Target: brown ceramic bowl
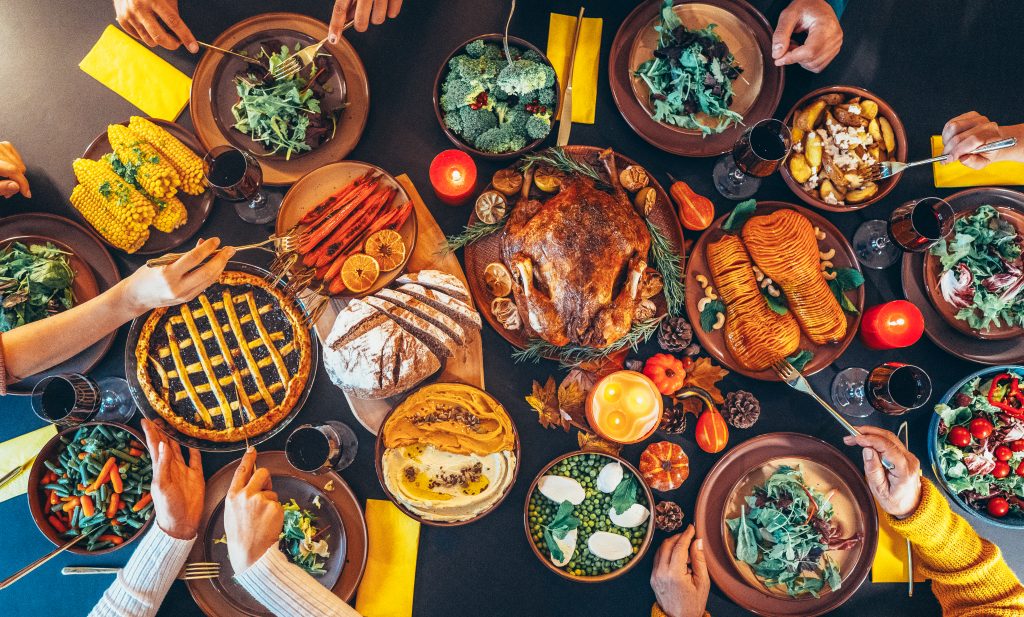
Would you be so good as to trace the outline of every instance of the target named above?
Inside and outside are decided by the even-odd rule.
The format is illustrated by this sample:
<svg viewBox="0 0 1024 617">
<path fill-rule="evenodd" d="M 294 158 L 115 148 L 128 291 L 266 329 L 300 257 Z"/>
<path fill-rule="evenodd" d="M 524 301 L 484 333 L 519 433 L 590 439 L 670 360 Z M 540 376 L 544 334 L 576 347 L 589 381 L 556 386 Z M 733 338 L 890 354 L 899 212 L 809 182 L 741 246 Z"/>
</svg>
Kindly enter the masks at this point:
<svg viewBox="0 0 1024 617">
<path fill-rule="evenodd" d="M 515 466 L 513 470 L 513 479 L 503 495 L 489 507 L 471 518 L 459 521 L 441 521 L 428 519 L 416 513 L 403 504 L 388 488 L 384 480 L 382 465 L 382 458 L 385 451 L 384 440 L 384 428 L 393 413 L 405 400 L 408 396 L 427 386 L 438 385 L 438 382 L 432 382 L 420 386 L 408 393 L 384 418 L 377 433 L 375 443 L 375 468 L 380 485 L 385 494 L 392 503 L 407 516 L 427 525 L 439 527 L 458 527 L 478 521 L 498 508 L 508 496 L 517 480 L 521 462 L 521 441 L 514 420 L 510 417 L 515 445 Z M 473 388 L 493 399 L 508 414 L 507 409 L 492 395 L 483 390 L 467 384 L 458 384 L 466 387 Z"/>
<path fill-rule="evenodd" d="M 465 47 L 470 43 L 477 40 L 494 43 L 501 45 L 504 38 L 502 34 L 486 34 L 473 37 L 456 47 L 445 59 L 439 69 L 435 79 L 433 101 L 436 118 L 442 130 L 452 143 L 461 149 L 479 157 L 490 160 L 506 160 L 518 157 L 537 148 L 550 134 L 543 138 L 534 140 L 521 149 L 504 153 L 495 153 L 485 152 L 474 148 L 465 142 L 445 125 L 443 113 L 440 106 L 440 100 L 441 86 L 448 73 L 448 65 L 451 59 L 457 55 L 464 52 Z M 510 47 L 515 46 L 524 50 L 528 49 L 540 54 L 545 63 L 552 66 L 544 52 L 532 43 L 515 36 L 508 36 Z M 554 84 L 557 99 L 561 91 L 557 75 Z M 553 113 L 552 120 L 558 117 Z"/>
<path fill-rule="evenodd" d="M 122 430 L 129 433 L 145 447 L 146 441 L 143 435 L 135 428 L 121 424 L 106 422 L 88 422 L 62 429 L 43 446 L 32 465 L 29 475 L 27 497 L 32 518 L 43 535 L 56 546 L 61 546 L 67 543 L 68 539 L 61 538 L 46 518 L 49 513 L 48 506 L 44 507 L 41 493 L 35 487 L 39 486 L 41 477 L 49 470 L 43 463 L 57 456 L 64 446 L 61 437 L 75 432 L 80 428 L 101 425 Z M 69 552 L 80 555 L 100 555 L 114 552 L 130 544 L 148 529 L 154 518 L 151 513 L 145 524 L 121 544 L 102 549 L 91 551 L 77 544 L 65 549 Z"/>
<path fill-rule="evenodd" d="M 826 87 L 811 92 L 798 101 L 782 120 L 787 126 L 791 126 L 796 113 L 814 99 L 820 96 L 832 93 L 839 93 L 849 98 L 858 96 L 876 101 L 879 108 L 879 115 L 889 120 L 894 133 L 896 145 L 896 160 L 906 163 L 908 155 L 907 135 L 904 126 L 890 105 L 872 92 L 856 87 L 839 85 Z M 786 161 L 780 166 L 780 172 L 786 184 L 803 202 L 820 209 L 835 212 L 849 212 L 862 209 L 883 199 L 895 186 L 902 174 L 878 182 L 879 190 L 874 197 L 861 203 L 846 205 L 831 205 L 805 191 L 801 185 L 792 176 Z"/>
<path fill-rule="evenodd" d="M 614 579 L 626 573 L 642 560 L 652 542 L 655 527 L 654 520 L 654 510 L 655 500 L 652 492 L 637 469 L 622 457 L 603 452 L 580 450 L 561 455 L 549 463 L 537 474 L 526 493 L 523 518 L 524 528 L 528 543 L 536 557 L 550 570 L 562 577 L 575 582 L 598 583 Z M 563 460 L 585 454 L 596 454 L 618 462 L 636 477 L 637 482 L 642 488 L 650 514 L 647 523 L 647 533 L 638 551 L 629 562 L 617 570 L 604 574 L 592 576 L 577 576 L 554 565 L 540 550 L 534 541 L 530 528 L 529 513 L 530 502 L 539 481 L 551 469 Z"/>
</svg>

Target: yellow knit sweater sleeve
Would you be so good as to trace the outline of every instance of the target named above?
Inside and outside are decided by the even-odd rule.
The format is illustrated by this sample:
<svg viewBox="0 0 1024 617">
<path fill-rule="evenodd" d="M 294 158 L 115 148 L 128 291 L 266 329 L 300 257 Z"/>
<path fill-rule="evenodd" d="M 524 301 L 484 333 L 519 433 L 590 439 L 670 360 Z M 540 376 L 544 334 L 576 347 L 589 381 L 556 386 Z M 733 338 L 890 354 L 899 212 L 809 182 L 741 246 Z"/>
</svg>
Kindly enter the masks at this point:
<svg viewBox="0 0 1024 617">
<path fill-rule="evenodd" d="M 913 543 L 916 563 L 920 565 L 922 574 L 932 580 L 932 590 L 942 607 L 944 617 L 1007 617 L 1024 615 L 1024 588 L 1002 557 L 998 547 L 980 537 L 962 517 L 953 513 L 944 497 L 934 485 L 922 477 L 922 495 L 920 504 L 912 515 L 902 520 L 889 516 L 889 522 L 894 529 Z"/>
</svg>

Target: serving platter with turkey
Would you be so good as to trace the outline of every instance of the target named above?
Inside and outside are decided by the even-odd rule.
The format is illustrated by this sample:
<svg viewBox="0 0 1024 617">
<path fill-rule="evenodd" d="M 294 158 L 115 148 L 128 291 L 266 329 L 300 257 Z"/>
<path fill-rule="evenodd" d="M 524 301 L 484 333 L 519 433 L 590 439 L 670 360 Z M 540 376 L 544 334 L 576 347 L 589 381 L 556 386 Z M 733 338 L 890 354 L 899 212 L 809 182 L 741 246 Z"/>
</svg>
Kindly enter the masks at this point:
<svg viewBox="0 0 1024 617">
<path fill-rule="evenodd" d="M 466 230 L 474 240 L 465 245 L 464 255 L 468 282 L 482 314 L 493 328 L 519 350 L 516 358 L 535 359 L 542 357 L 569 363 L 602 357 L 655 330 L 658 318 L 668 311 L 666 294 L 675 299 L 677 310 L 682 311 L 683 235 L 667 193 L 647 171 L 631 159 L 613 151 L 590 146 L 567 146 L 529 155 L 494 176 L 475 207 Z M 452 244 L 465 244 L 452 237 Z"/>
</svg>

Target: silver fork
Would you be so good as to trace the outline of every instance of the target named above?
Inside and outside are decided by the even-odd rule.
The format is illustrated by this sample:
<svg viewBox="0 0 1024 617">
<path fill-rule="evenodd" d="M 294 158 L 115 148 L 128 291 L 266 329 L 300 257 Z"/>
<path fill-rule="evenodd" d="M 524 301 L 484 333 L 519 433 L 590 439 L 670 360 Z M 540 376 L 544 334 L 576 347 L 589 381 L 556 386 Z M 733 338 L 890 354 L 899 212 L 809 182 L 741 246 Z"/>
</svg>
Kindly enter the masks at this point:
<svg viewBox="0 0 1024 617">
<path fill-rule="evenodd" d="M 908 168 L 936 162 L 946 162 L 949 157 L 948 153 L 939 156 L 908 163 L 896 161 L 887 161 L 881 162 L 869 168 L 867 172 L 862 176 L 865 181 L 876 181 L 885 179 L 902 172 Z M 1014 147 L 1017 143 L 1016 138 L 1011 137 L 984 145 L 974 150 L 969 154 L 979 154 Z"/>
<path fill-rule="evenodd" d="M 292 54 L 273 70 L 271 74 L 274 79 L 286 79 L 292 77 L 297 73 L 305 66 L 312 63 L 320 49 L 327 42 L 327 37 L 313 45 L 304 48 Z M 342 33 L 354 25 L 354 19 L 345 24 L 342 29 Z"/>
<path fill-rule="evenodd" d="M 805 377 L 789 362 L 783 359 L 773 363 L 772 368 L 783 382 L 795 390 L 808 395 L 814 399 L 825 409 L 853 436 L 861 435 L 860 431 L 839 414 L 836 410 L 819 396 L 813 389 Z M 893 470 L 895 465 L 883 457 L 880 462 L 888 470 Z"/>
<path fill-rule="evenodd" d="M 299 232 L 295 227 L 284 234 L 280 235 L 274 234 L 269 237 L 265 240 L 255 243 L 234 247 L 236 252 L 250 249 L 261 248 L 273 241 L 275 244 L 275 252 L 280 253 L 286 253 L 295 251 L 306 236 L 305 232 Z M 146 266 L 153 268 L 170 265 L 174 263 L 184 255 L 184 253 L 167 253 L 159 257 L 147 260 Z"/>
<path fill-rule="evenodd" d="M 186 564 L 177 577 L 178 580 L 203 580 L 217 578 L 220 572 L 220 564 L 216 562 L 196 562 Z M 123 568 L 113 567 L 71 566 L 66 566 L 60 572 L 65 575 L 118 574 Z"/>
</svg>

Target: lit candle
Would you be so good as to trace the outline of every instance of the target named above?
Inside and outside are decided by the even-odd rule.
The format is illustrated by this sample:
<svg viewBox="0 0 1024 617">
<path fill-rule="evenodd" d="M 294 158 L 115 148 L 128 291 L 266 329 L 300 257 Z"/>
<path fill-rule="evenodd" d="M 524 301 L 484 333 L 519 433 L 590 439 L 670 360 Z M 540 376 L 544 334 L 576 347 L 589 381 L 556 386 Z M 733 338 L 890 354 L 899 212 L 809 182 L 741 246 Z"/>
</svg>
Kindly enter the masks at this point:
<svg viewBox="0 0 1024 617">
<path fill-rule="evenodd" d="M 586 412 L 589 424 L 602 438 L 619 443 L 637 443 L 649 437 L 655 430 L 660 422 L 663 409 L 662 398 L 655 385 L 649 378 L 640 373 L 632 371 L 618 371 L 603 378 L 595 385 L 587 399 Z"/>
<path fill-rule="evenodd" d="M 861 340 L 867 347 L 877 350 L 900 348 L 912 345 L 920 339 L 924 330 L 924 322 L 922 312 L 912 303 L 905 300 L 896 300 L 866 309 L 861 322 L 860 334 Z"/>
<path fill-rule="evenodd" d="M 429 170 L 429 177 L 435 193 L 440 200 L 449 205 L 462 205 L 475 190 L 477 175 L 476 165 L 470 156 L 461 150 L 450 149 L 441 152 L 432 161 Z"/>
</svg>

